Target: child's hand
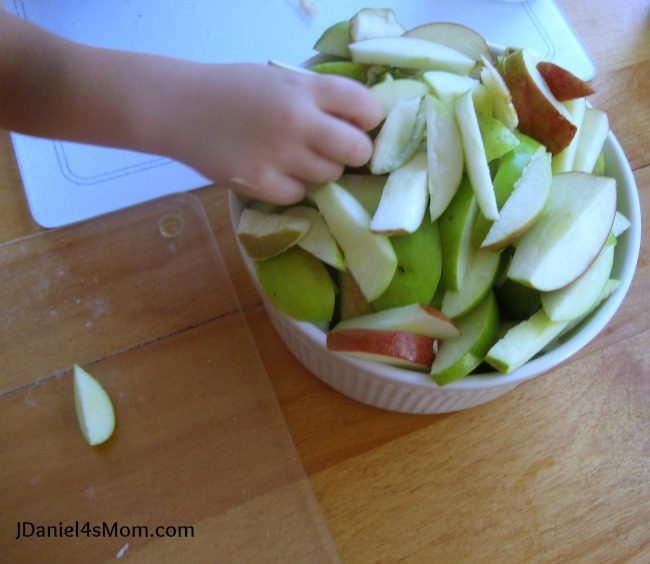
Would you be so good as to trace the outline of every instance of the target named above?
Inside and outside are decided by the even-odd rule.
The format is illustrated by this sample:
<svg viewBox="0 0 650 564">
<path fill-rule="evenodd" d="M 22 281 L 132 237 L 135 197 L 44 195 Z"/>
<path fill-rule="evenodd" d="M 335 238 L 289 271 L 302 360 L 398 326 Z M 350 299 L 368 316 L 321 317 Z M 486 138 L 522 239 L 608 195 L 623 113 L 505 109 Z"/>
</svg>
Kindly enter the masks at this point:
<svg viewBox="0 0 650 564">
<path fill-rule="evenodd" d="M 321 183 L 338 178 L 346 165 L 355 167 L 364 165 L 371 157 L 372 143 L 366 132 L 377 125 L 381 118 L 379 104 L 368 90 L 356 82 L 339 77 L 314 75 L 253 64 L 233 64 L 229 65 L 183 65 L 171 73 L 177 98 L 174 104 L 158 108 L 164 126 L 171 126 L 166 139 L 160 139 L 163 153 L 188 164 L 217 183 L 257 198 L 278 203 L 291 203 L 301 200 L 305 193 L 307 183 Z"/>
</svg>

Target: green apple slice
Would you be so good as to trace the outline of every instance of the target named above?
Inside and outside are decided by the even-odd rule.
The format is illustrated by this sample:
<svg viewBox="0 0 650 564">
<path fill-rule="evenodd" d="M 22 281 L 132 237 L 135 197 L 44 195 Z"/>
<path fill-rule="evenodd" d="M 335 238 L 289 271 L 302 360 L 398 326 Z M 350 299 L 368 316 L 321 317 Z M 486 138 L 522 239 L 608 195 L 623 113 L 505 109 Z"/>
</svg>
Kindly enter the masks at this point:
<svg viewBox="0 0 650 564">
<path fill-rule="evenodd" d="M 618 279 L 610 278 L 607 282 L 598 300 L 591 309 L 581 316 L 568 322 L 564 328 L 560 332 L 556 340 L 561 340 L 583 321 L 587 317 L 605 300 L 609 297 L 621 287 L 622 281 Z"/>
<path fill-rule="evenodd" d="M 519 144 L 519 138 L 502 122 L 496 118 L 486 114 L 477 114 L 478 123 L 485 152 L 488 163 L 503 156 Z"/>
<path fill-rule="evenodd" d="M 412 157 L 420 145 L 424 135 L 426 123 L 426 116 L 422 97 L 408 100 L 399 100 L 389 113 L 374 141 L 374 149 L 369 165 L 371 172 L 376 175 L 389 173 L 403 165 Z"/>
<path fill-rule="evenodd" d="M 329 265 L 339 270 L 345 270 L 345 264 L 343 254 L 340 247 L 334 238 L 326 222 L 319 211 L 309 206 L 301 205 L 297 205 L 286 209 L 283 213 L 294 217 L 298 217 L 306 219 L 310 222 L 310 226 L 306 234 L 296 242 L 298 245 Z"/>
<path fill-rule="evenodd" d="M 470 252 L 464 278 L 459 291 L 446 291 L 443 297 L 441 309 L 442 313 L 452 319 L 465 315 L 478 305 L 491 289 L 497 277 L 502 254 L 473 248 Z"/>
<path fill-rule="evenodd" d="M 334 24 L 327 28 L 318 39 L 313 48 L 323 54 L 350 59 L 350 52 L 348 46 L 350 42 L 350 20 L 345 20 Z"/>
<path fill-rule="evenodd" d="M 377 209 L 372 219 L 370 228 L 373 233 L 378 233 L 389 235 L 412 233 L 418 229 L 424 217 L 429 199 L 428 184 L 428 167 L 427 154 L 423 152 L 416 152 L 414 156 L 402 166 L 390 173 L 387 180 Z"/>
<path fill-rule="evenodd" d="M 384 120 L 399 100 L 405 100 L 420 99 L 429 91 L 427 86 L 423 81 L 407 78 L 401 78 L 377 83 L 370 87 L 370 90 L 380 103 Z"/>
<path fill-rule="evenodd" d="M 427 95 L 424 100 L 426 117 L 428 175 L 429 207 L 430 216 L 432 221 L 436 221 L 448 206 L 458 189 L 463 175 L 464 165 L 464 156 L 461 136 L 453 114 L 446 106 L 432 95 Z"/>
<path fill-rule="evenodd" d="M 609 123 L 607 113 L 598 109 L 589 107 L 585 109 L 584 115 L 576 149 L 573 165 L 573 171 L 592 172 L 596 166 L 599 157 L 602 153 L 603 146 L 609 132 Z"/>
<path fill-rule="evenodd" d="M 545 348 L 548 344 L 554 340 L 567 325 L 566 321 L 558 322 L 552 321 L 546 314 L 543 309 L 540 309 L 529 318 L 512 327 L 509 331 L 490 348 L 485 357 L 485 361 L 499 371 L 505 373 L 510 373 L 523 365 Z"/>
<path fill-rule="evenodd" d="M 571 283 L 564 287 L 554 291 L 541 293 L 541 304 L 548 317 L 554 321 L 570 321 L 580 317 L 592 309 L 598 302 L 611 273 L 614 259 L 615 239 L 612 235 L 613 242 L 605 245 L 596 259 L 583 274 Z"/>
<path fill-rule="evenodd" d="M 237 237 L 250 258 L 254 260 L 264 260 L 276 256 L 295 244 L 306 235 L 310 228 L 310 220 L 304 217 L 297 217 L 276 213 L 265 212 L 249 208 L 244 208 L 237 231 Z"/>
<path fill-rule="evenodd" d="M 554 156 L 552 164 L 554 174 L 557 174 L 574 170 L 574 162 L 584 118 L 586 110 L 586 98 L 579 98 L 563 102 L 569 113 L 572 123 L 577 127 L 577 131 L 569 145 L 559 153 Z"/>
<path fill-rule="evenodd" d="M 313 255 L 300 247 L 294 246 L 279 255 L 263 261 L 255 262 L 255 268 L 257 277 L 265 295 L 274 306 L 296 320 L 318 323 L 331 321 L 334 312 L 335 302 L 335 290 L 333 282 L 325 265 Z"/>
<path fill-rule="evenodd" d="M 453 113 L 455 99 L 462 94 L 468 91 L 472 91 L 474 87 L 478 84 L 478 80 L 469 76 L 461 75 L 447 71 L 425 71 L 422 77 L 424 83 L 428 86 L 432 93 L 439 100 Z"/>
<path fill-rule="evenodd" d="M 488 56 L 482 55 L 481 58 L 483 65 L 480 76 L 482 83 L 490 93 L 493 101 L 493 115 L 512 131 L 515 130 L 518 124 L 518 117 L 517 112 L 512 102 L 512 97 L 509 89 L 505 81 Z"/>
<path fill-rule="evenodd" d="M 586 270 L 600 252 L 609 236 L 616 214 L 616 181 L 611 178 L 578 172 L 569 172 L 553 176 L 550 197 L 541 215 L 533 227 L 522 236 L 518 243 L 507 274 L 511 279 L 543 291 L 556 290 L 570 283 Z"/>
<path fill-rule="evenodd" d="M 375 309 L 380 310 L 416 303 L 430 303 L 434 295 L 440 280 L 442 257 L 442 250 L 438 224 L 431 221 L 426 215 L 417 230 L 411 234 L 391 236 L 390 240 L 397 257 L 397 267 L 393 278 L 385 291 L 378 296 L 373 302 Z"/>
<path fill-rule="evenodd" d="M 437 354 L 431 368 L 431 377 L 439 386 L 443 386 L 462 378 L 470 373 L 482 363 L 486 354 L 496 341 L 499 329 L 499 310 L 494 294 L 490 291 L 479 305 L 468 314 L 454 321 L 462 334 L 458 337 L 440 341 Z"/>
<path fill-rule="evenodd" d="M 465 75 L 469 74 L 475 65 L 475 61 L 461 52 L 442 44 L 414 37 L 402 36 L 398 37 L 388 37 L 372 38 L 352 43 L 349 46 L 352 60 L 357 62 L 386 65 L 406 69 L 433 70 L 445 70 Z"/>
<path fill-rule="evenodd" d="M 363 8 L 350 19 L 350 38 L 351 42 L 355 42 L 376 37 L 389 37 L 402 35 L 406 30 L 399 22 L 393 10 L 388 8 Z"/>
<path fill-rule="evenodd" d="M 358 174 L 349 173 L 343 175 L 338 179 L 337 183 L 349 192 L 363 207 L 371 216 L 376 212 L 387 180 L 388 175 Z"/>
<path fill-rule="evenodd" d="M 440 285 L 447 291 L 459 291 L 464 278 L 472 246 L 471 237 L 472 231 L 478 212 L 478 206 L 468 176 L 463 176 L 462 180 L 457 192 L 447 208 L 437 221 L 439 227 L 442 251 L 442 264 Z"/>
<path fill-rule="evenodd" d="M 437 340 L 428 336 L 410 332 L 374 329 L 348 328 L 327 332 L 326 343 L 328 350 L 349 354 L 365 360 L 369 360 L 411 370 L 428 371 L 434 359 Z"/>
<path fill-rule="evenodd" d="M 475 61 L 480 61 L 482 56 L 490 56 L 490 52 L 489 47 L 485 39 L 476 31 L 466 26 L 460 24 L 449 22 L 433 22 L 418 26 L 405 32 L 404 36 L 419 38 L 443 44 L 463 53 Z"/>
<path fill-rule="evenodd" d="M 381 295 L 390 284 L 397 267 L 397 256 L 387 236 L 374 234 L 370 230 L 371 217 L 359 202 L 340 185 L 332 182 L 312 188 L 309 195 L 316 203 L 331 231 L 344 253 L 346 266 L 356 280 L 367 300 L 372 301 Z"/>
<path fill-rule="evenodd" d="M 466 170 L 471 182 L 477 201 L 482 212 L 488 219 L 494 220 L 498 218 L 498 209 L 490 172 L 476 112 L 473 102 L 471 92 L 466 92 L 457 98 L 454 105 L 456 118 L 459 125 L 465 156 Z"/>
<path fill-rule="evenodd" d="M 541 293 L 537 290 L 517 283 L 507 278 L 501 285 L 495 288 L 495 295 L 497 299 L 502 317 L 509 320 L 521 321 L 529 317 L 541 307 Z"/>
<path fill-rule="evenodd" d="M 73 370 L 74 396 L 76 412 L 81 431 L 88 444 L 92 446 L 98 445 L 108 440 L 113 433 L 115 426 L 115 413 L 111 399 L 100 383 L 76 363 Z"/>
<path fill-rule="evenodd" d="M 309 66 L 309 70 L 320 74 L 337 75 L 352 79 L 365 84 L 367 83 L 369 76 L 369 65 L 361 63 L 357 63 L 350 61 L 328 61 Z"/>
<path fill-rule="evenodd" d="M 501 209 L 513 191 L 515 184 L 519 179 L 532 156 L 539 148 L 544 148 L 541 144 L 528 136 L 515 131 L 515 135 L 519 140 L 519 144 L 502 158 L 494 178 L 493 183 L 497 205 Z M 479 213 L 473 230 L 472 239 L 473 243 L 478 246 L 482 243 L 488 233 L 493 221 L 486 218 L 483 214 Z"/>
<path fill-rule="evenodd" d="M 460 335 L 460 331 L 454 322 L 437 309 L 425 304 L 414 303 L 405 306 L 393 308 L 371 313 L 354 318 L 343 320 L 336 325 L 334 329 L 355 328 L 397 330 L 421 334 L 440 339 L 452 338 Z"/>
<path fill-rule="evenodd" d="M 508 246 L 530 229 L 540 216 L 549 198 L 552 179 L 552 172 L 551 157 L 544 147 L 540 147 L 537 152 L 533 155 L 518 181 L 514 185 L 514 190 L 500 210 L 499 217 L 492 225 L 485 239 L 481 244 L 481 248 L 491 250 L 501 250 Z"/>
</svg>

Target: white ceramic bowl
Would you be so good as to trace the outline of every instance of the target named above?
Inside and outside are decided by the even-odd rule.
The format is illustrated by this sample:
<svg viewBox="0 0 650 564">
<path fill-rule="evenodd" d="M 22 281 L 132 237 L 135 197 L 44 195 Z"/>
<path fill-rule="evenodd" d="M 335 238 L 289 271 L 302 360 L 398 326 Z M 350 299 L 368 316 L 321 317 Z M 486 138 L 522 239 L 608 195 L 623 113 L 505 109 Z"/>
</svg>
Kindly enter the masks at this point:
<svg viewBox="0 0 650 564">
<path fill-rule="evenodd" d="M 263 298 L 266 309 L 275 328 L 286 345 L 304 366 L 323 382 L 347 396 L 363 403 L 393 411 L 424 414 L 452 412 L 477 406 L 499 397 L 524 382 L 547 372 L 575 354 L 596 337 L 612 318 L 622 302 L 632 281 L 639 254 L 641 238 L 640 204 L 636 184 L 628 162 L 617 139 L 610 132 L 604 148 L 608 175 L 617 180 L 618 208 L 631 222 L 631 227 L 618 239 L 612 276 L 621 280 L 623 284 L 589 316 L 565 341 L 528 362 L 520 368 L 507 375 L 495 372 L 466 377 L 441 388 L 425 374 L 362 360 L 343 353 L 332 353 L 326 347 L 326 334 L 310 323 L 296 321 L 280 311 L 265 298 L 256 278 L 253 263 L 239 247 L 250 275 Z M 232 222 L 236 230 L 244 206 L 237 197 L 231 194 L 229 202 Z"/>
</svg>

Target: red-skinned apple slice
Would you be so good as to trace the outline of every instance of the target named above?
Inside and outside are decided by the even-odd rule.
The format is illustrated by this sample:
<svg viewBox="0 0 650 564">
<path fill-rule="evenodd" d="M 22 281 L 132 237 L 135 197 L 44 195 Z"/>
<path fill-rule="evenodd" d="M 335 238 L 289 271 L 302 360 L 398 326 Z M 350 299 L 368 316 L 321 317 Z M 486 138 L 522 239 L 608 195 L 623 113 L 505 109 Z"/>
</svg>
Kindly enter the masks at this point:
<svg viewBox="0 0 650 564">
<path fill-rule="evenodd" d="M 332 351 L 347 353 L 366 360 L 371 360 L 413 370 L 428 371 L 434 361 L 437 344 L 437 340 L 431 337 L 410 332 L 373 329 L 350 328 L 329 331 L 326 338 L 327 348 Z"/>
<path fill-rule="evenodd" d="M 556 64 L 546 61 L 542 61 L 537 64 L 538 70 L 553 94 L 558 101 L 565 101 L 589 96 L 594 93 L 593 88 L 587 83 L 566 69 Z"/>
<path fill-rule="evenodd" d="M 405 331 L 424 335 L 435 338 L 444 339 L 460 336 L 460 332 L 455 323 L 437 309 L 425 304 L 412 304 L 405 306 L 392 308 L 341 321 L 336 326 L 334 330 L 354 328 L 375 329 Z"/>
<path fill-rule="evenodd" d="M 505 81 L 510 91 L 513 104 L 519 117 L 518 130 L 543 144 L 554 155 L 559 153 L 570 144 L 576 133 L 577 128 L 571 121 L 567 110 L 553 95 L 536 66 L 537 61 L 531 53 L 524 49 L 516 49 L 503 60 L 502 68 Z"/>
<path fill-rule="evenodd" d="M 460 24 L 449 22 L 434 22 L 418 26 L 404 33 L 404 36 L 424 39 L 442 44 L 457 50 L 463 53 L 477 62 L 481 60 L 481 56 L 490 56 L 490 52 L 489 47 L 485 39 L 478 33 L 472 29 Z"/>
</svg>

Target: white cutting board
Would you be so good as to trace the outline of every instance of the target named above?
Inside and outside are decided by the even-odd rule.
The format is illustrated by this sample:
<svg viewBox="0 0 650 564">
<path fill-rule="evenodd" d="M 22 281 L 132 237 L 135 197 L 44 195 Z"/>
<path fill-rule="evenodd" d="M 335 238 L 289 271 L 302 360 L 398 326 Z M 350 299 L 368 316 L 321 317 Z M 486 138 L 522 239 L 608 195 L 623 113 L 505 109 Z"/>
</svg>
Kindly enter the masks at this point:
<svg viewBox="0 0 650 564">
<path fill-rule="evenodd" d="M 595 64 L 554 0 L 531 0 L 517 3 L 494 0 L 383 0 L 227 0 L 112 0 L 5 0 L 7 10 L 52 31 L 75 40 L 96 45 L 162 54 L 207 62 L 266 62 L 273 59 L 296 64 L 315 54 L 312 47 L 324 29 L 331 24 L 349 18 L 362 7 L 391 7 L 406 28 L 433 21 L 451 21 L 468 25 L 497 45 L 531 47 L 545 58 L 565 67 L 584 79 L 591 79 L 596 71 Z M 126 151 L 48 140 L 13 133 L 13 141 L 29 205 L 35 221 L 44 227 L 55 227 L 75 222 L 171 193 L 189 190 L 210 184 L 208 180 L 182 164 L 165 158 Z M 302 7 L 303 3 L 316 6 L 316 15 L 310 15 Z"/>
</svg>

